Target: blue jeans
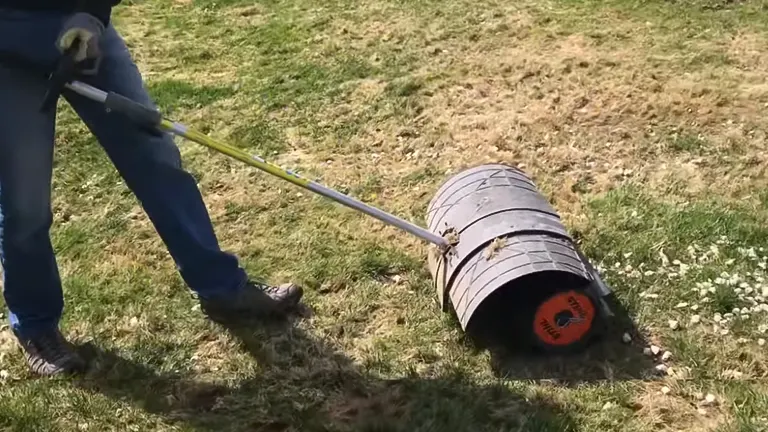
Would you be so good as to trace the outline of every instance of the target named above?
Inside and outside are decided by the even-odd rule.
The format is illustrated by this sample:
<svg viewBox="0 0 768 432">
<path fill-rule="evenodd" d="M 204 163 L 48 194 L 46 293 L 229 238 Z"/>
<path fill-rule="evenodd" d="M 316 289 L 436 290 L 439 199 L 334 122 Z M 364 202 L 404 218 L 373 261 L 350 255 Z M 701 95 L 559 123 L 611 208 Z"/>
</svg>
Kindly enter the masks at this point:
<svg viewBox="0 0 768 432">
<path fill-rule="evenodd" d="M 0 262 L 3 268 L 3 290 L 13 329 L 27 335 L 57 327 L 64 305 L 61 282 L 49 233 L 52 222 L 51 185 L 55 123 L 55 113 L 41 113 L 39 107 L 47 84 L 44 78 L 12 67 L 0 65 Z M 182 168 L 179 150 L 169 135 L 155 136 L 135 127 L 118 114 L 108 114 L 103 106 L 77 95 L 65 93 L 64 97 L 98 140 L 128 186 L 140 202 L 169 251 L 187 285 L 203 298 L 236 290 L 246 282 L 247 276 L 235 257 L 221 250 L 195 180 Z M 64 16 L 53 13 L 31 13 L 0 9 L 0 52 L 13 52 L 30 60 L 50 64 L 58 55 L 54 43 Z M 98 75 L 83 80 L 106 91 L 113 91 L 140 102 L 154 105 L 144 87 L 141 76 L 122 39 L 113 27 L 108 26 L 102 42 L 103 59 Z"/>
</svg>

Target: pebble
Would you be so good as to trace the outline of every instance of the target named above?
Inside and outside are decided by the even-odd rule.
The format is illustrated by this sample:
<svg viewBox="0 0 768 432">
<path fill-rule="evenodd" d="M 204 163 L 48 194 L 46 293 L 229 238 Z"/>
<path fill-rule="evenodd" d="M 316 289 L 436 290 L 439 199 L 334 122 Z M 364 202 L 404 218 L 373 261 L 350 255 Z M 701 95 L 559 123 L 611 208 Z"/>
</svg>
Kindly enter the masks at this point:
<svg viewBox="0 0 768 432">
<path fill-rule="evenodd" d="M 742 320 L 748 320 L 750 316 L 747 314 L 742 314 L 741 317 Z"/>
<path fill-rule="evenodd" d="M 676 320 L 669 320 L 668 322 L 670 329 L 675 330 L 679 327 L 679 322 Z"/>
<path fill-rule="evenodd" d="M 661 348 L 657 346 L 653 345 L 651 345 L 650 349 L 652 354 L 655 355 L 657 355 L 661 350 Z"/>
<path fill-rule="evenodd" d="M 762 338 L 759 338 L 757 342 L 758 346 L 764 346 L 766 344 L 766 340 Z"/>
<path fill-rule="evenodd" d="M 625 343 L 629 343 L 632 341 L 632 337 L 631 336 L 629 333 L 624 333 L 622 337 L 623 342 Z"/>
<path fill-rule="evenodd" d="M 646 346 L 643 350 L 643 354 L 647 356 L 651 356 L 653 354 L 651 350 L 651 348 L 647 347 Z"/>
<path fill-rule="evenodd" d="M 134 327 L 138 325 L 138 318 L 136 317 L 132 317 L 129 322 L 130 326 Z"/>
<path fill-rule="evenodd" d="M 0 379 L 4 380 L 8 378 L 9 376 L 9 372 L 6 370 L 0 370 Z"/>
<path fill-rule="evenodd" d="M 669 387 L 665 386 L 661 388 L 661 393 L 665 395 L 669 394 L 671 391 L 671 389 Z"/>
<path fill-rule="evenodd" d="M 742 344 L 744 344 L 748 342 L 748 340 L 747 339 L 742 337 L 737 340 L 737 343 Z"/>
<path fill-rule="evenodd" d="M 697 411 L 700 415 L 707 415 L 707 410 L 706 410 L 703 408 L 698 408 Z"/>
<path fill-rule="evenodd" d="M 668 367 L 667 366 L 663 364 L 660 364 L 655 367 L 655 369 L 659 372 L 666 373 L 668 369 Z"/>
<path fill-rule="evenodd" d="M 715 403 L 716 399 L 716 397 L 712 394 L 707 394 L 703 402 L 703 405 L 707 406 L 708 405 L 712 405 Z"/>
<path fill-rule="evenodd" d="M 684 308 L 689 306 L 689 303 L 685 302 L 680 302 L 682 303 L 679 303 L 674 307 L 679 308 Z"/>
<path fill-rule="evenodd" d="M 696 311 L 698 311 L 699 307 L 699 305 L 695 304 L 691 306 L 691 310 Z"/>
<path fill-rule="evenodd" d="M 661 359 L 663 361 L 668 361 L 672 356 L 672 352 L 670 351 L 665 351 L 662 356 Z"/>
<path fill-rule="evenodd" d="M 721 322 L 722 320 L 722 315 L 719 313 L 715 313 L 713 317 L 713 320 L 716 322 Z"/>
<path fill-rule="evenodd" d="M 733 308 L 732 313 L 733 315 L 737 315 L 740 314 L 741 310 L 738 308 Z"/>
<path fill-rule="evenodd" d="M 695 324 L 699 323 L 701 319 L 700 315 L 693 315 L 692 317 L 691 315 L 690 322 L 691 324 Z"/>
</svg>

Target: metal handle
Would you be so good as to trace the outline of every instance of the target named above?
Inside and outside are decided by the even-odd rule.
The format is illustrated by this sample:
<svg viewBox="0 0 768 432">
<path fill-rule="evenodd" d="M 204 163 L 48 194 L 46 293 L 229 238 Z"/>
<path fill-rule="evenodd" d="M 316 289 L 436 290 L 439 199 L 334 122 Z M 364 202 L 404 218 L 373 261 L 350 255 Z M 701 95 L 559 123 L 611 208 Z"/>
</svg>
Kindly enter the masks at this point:
<svg viewBox="0 0 768 432">
<path fill-rule="evenodd" d="M 160 113 L 151 108 L 112 93 L 108 93 L 87 84 L 78 81 L 74 81 L 65 85 L 71 90 L 92 100 L 103 103 L 112 111 L 119 112 L 143 126 L 154 126 L 157 130 L 166 131 L 218 151 L 294 184 L 375 218 L 383 222 L 401 229 L 421 239 L 434 244 L 440 248 L 442 252 L 447 252 L 452 246 L 448 240 L 423 228 L 315 182 L 304 178 L 293 172 L 282 168 L 267 161 L 260 157 L 251 155 L 237 148 L 209 137 L 182 124 L 164 119 Z"/>
</svg>

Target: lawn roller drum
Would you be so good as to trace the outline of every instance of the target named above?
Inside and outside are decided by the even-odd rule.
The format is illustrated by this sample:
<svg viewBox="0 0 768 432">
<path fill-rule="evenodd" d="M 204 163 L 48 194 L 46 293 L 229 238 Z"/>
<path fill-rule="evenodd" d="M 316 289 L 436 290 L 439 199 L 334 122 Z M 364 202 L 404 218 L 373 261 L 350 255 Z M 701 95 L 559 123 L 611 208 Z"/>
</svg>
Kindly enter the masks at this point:
<svg viewBox="0 0 768 432">
<path fill-rule="evenodd" d="M 528 177 L 517 168 L 499 164 L 482 165 L 460 172 L 444 183 L 428 206 L 428 229 L 423 228 L 282 168 L 225 143 L 220 142 L 177 122 L 166 119 L 155 109 L 74 79 L 72 62 L 64 55 L 56 71 L 48 76 L 51 84 L 42 109 L 51 109 L 61 92 L 68 90 L 103 104 L 108 111 L 125 116 L 137 125 L 155 133 L 171 133 L 215 150 L 282 179 L 399 228 L 431 244 L 428 261 L 439 303 L 443 311 L 454 313 L 463 330 L 471 337 L 481 341 L 538 348 L 548 352 L 566 352 L 580 349 L 587 345 L 603 320 L 613 314 L 603 299 L 610 291 L 570 237 L 555 211 Z"/>
</svg>

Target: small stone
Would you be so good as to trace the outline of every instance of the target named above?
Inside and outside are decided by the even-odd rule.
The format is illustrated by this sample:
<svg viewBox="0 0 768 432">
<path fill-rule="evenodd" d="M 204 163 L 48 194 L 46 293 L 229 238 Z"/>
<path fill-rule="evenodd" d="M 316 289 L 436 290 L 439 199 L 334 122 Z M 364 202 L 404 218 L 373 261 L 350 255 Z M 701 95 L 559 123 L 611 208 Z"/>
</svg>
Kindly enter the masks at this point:
<svg viewBox="0 0 768 432">
<path fill-rule="evenodd" d="M 632 341 L 632 337 L 631 336 L 629 333 L 624 333 L 622 337 L 622 341 L 625 343 L 629 343 Z"/>
<path fill-rule="evenodd" d="M 734 314 L 732 313 L 725 313 L 723 316 L 724 319 L 729 320 L 727 319 L 732 319 L 734 316 Z"/>
<path fill-rule="evenodd" d="M 679 303 L 674 307 L 679 308 L 684 308 L 689 306 L 689 303 L 685 302 L 680 302 L 682 303 Z"/>
<path fill-rule="evenodd" d="M 697 411 L 700 415 L 707 415 L 707 413 L 706 409 L 702 408 L 698 408 Z"/>
<path fill-rule="evenodd" d="M 745 344 L 749 341 L 747 339 L 742 337 L 737 340 L 737 343 L 741 344 Z"/>
<path fill-rule="evenodd" d="M 695 304 L 691 306 L 691 310 L 694 311 L 698 311 L 698 310 L 700 306 L 697 304 Z"/>
<path fill-rule="evenodd" d="M 655 368 L 658 372 L 665 373 L 667 372 L 668 368 L 667 366 L 663 364 L 660 364 L 655 367 Z"/>
<path fill-rule="evenodd" d="M 0 379 L 3 380 L 7 379 L 9 376 L 9 372 L 6 370 L 0 370 Z"/>
<path fill-rule="evenodd" d="M 669 394 L 671 391 L 671 389 L 669 387 L 665 386 L 661 388 L 661 393 L 665 395 Z"/>
<path fill-rule="evenodd" d="M 692 317 L 691 315 L 690 322 L 692 324 L 697 324 L 699 323 L 701 319 L 700 315 L 693 315 Z"/>
<path fill-rule="evenodd" d="M 676 320 L 669 320 L 668 323 L 670 329 L 675 330 L 679 327 L 679 322 Z"/>
<path fill-rule="evenodd" d="M 646 346 L 643 350 L 643 354 L 647 356 L 651 356 L 652 354 L 651 348 L 647 347 Z"/>
<path fill-rule="evenodd" d="M 764 346 L 766 344 L 766 340 L 762 338 L 759 338 L 757 342 L 758 346 Z"/>
<path fill-rule="evenodd" d="M 652 354 L 654 355 L 658 355 L 661 350 L 661 348 L 657 346 L 653 345 L 651 345 L 650 349 Z"/>
<path fill-rule="evenodd" d="M 130 326 L 134 327 L 138 325 L 138 321 L 139 322 L 137 317 L 132 317 L 129 322 Z"/>
<path fill-rule="evenodd" d="M 749 314 L 742 314 L 741 317 L 742 320 L 748 320 L 750 316 Z"/>
<path fill-rule="evenodd" d="M 715 403 L 716 399 L 716 397 L 712 394 L 707 394 L 703 402 L 703 405 L 708 406 L 708 405 L 712 405 Z"/>
<path fill-rule="evenodd" d="M 722 321 L 722 315 L 719 313 L 715 313 L 713 317 L 713 321 L 718 323 Z"/>
<path fill-rule="evenodd" d="M 661 357 L 661 360 L 666 362 L 667 361 L 672 357 L 672 352 L 670 351 L 665 351 Z"/>
<path fill-rule="evenodd" d="M 737 315 L 741 313 L 741 312 L 740 308 L 733 308 L 732 313 L 733 315 Z"/>
</svg>

